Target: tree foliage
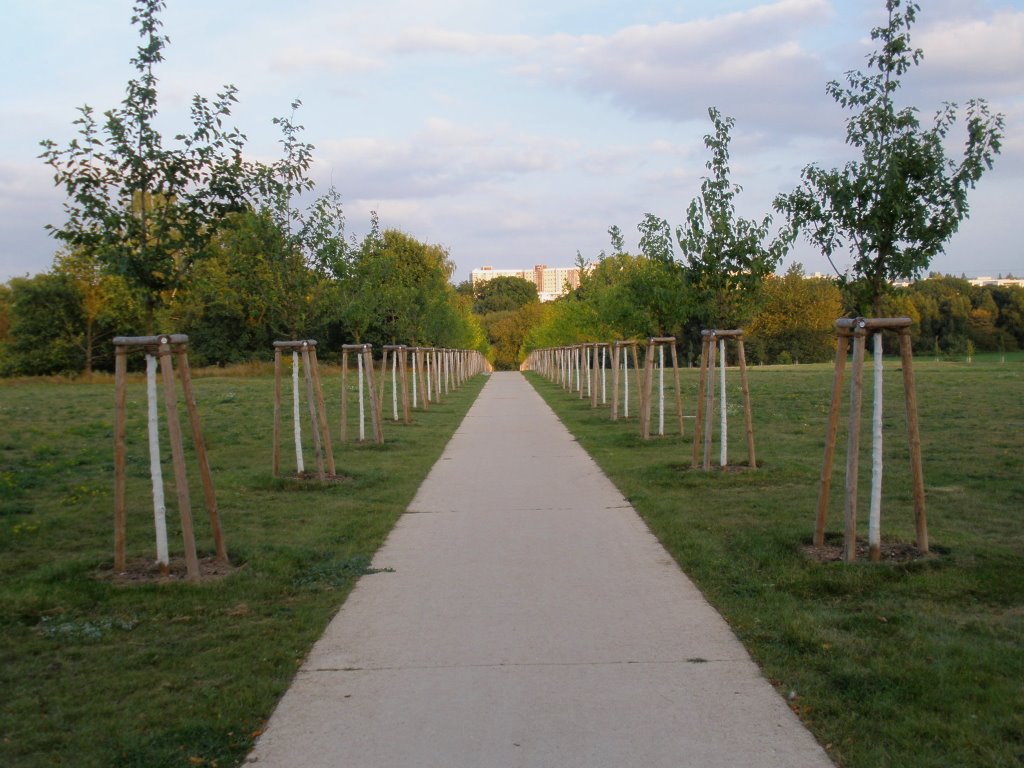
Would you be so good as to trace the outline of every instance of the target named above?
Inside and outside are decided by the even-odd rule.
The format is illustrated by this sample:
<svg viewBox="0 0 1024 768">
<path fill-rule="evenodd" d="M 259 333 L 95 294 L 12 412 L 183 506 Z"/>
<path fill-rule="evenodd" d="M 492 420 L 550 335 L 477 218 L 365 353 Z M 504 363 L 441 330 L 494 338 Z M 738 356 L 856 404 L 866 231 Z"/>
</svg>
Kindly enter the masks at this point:
<svg viewBox="0 0 1024 768">
<path fill-rule="evenodd" d="M 65 189 L 67 222 L 49 228 L 53 235 L 72 249 L 85 249 L 139 289 L 144 297 L 151 326 L 156 309 L 169 292 L 179 287 L 192 259 L 201 252 L 226 212 L 241 210 L 247 202 L 250 170 L 241 159 L 245 138 L 237 129 L 225 127 L 238 89 L 228 84 L 211 100 L 196 94 L 191 103 L 191 127 L 175 137 L 178 145 L 168 148 L 156 126 L 158 99 L 156 67 L 163 59 L 168 40 L 161 32 L 159 13 L 165 9 L 165 0 L 137 0 L 132 18 L 142 40 L 131 62 L 137 75 L 128 81 L 121 105 L 105 112 L 100 120 L 89 105 L 82 106 L 75 122 L 79 136 L 62 149 L 53 140 L 44 140 L 42 158 L 53 168 L 55 184 Z"/>
<path fill-rule="evenodd" d="M 911 46 L 910 31 L 919 10 L 918 3 L 887 0 L 888 23 L 872 30 L 871 37 L 881 46 L 868 56 L 868 72 L 851 71 L 846 74 L 846 85 L 832 80 L 826 90 L 840 106 L 853 112 L 847 121 L 846 143 L 860 152 L 860 159 L 829 171 L 812 163 L 803 169 L 800 187 L 776 199 L 774 206 L 831 259 L 836 251 L 848 248 L 853 259 L 853 279 L 859 284 L 862 303 L 869 304 L 876 315 L 881 312 L 881 301 L 891 281 L 919 277 L 968 214 L 967 195 L 1000 151 L 1004 116 L 991 113 L 984 99 L 969 100 L 966 110 L 966 137 L 962 156 L 958 160 L 946 156 L 945 143 L 958 118 L 958 105 L 948 102 L 939 109 L 930 128 L 922 128 L 916 107 L 896 107 L 895 97 L 905 75 L 922 60 L 923 52 Z"/>
<path fill-rule="evenodd" d="M 757 310 L 747 328 L 753 359 L 760 362 L 816 362 L 827 361 L 833 353 L 835 336 L 835 320 L 843 313 L 842 294 L 833 280 L 806 277 L 801 265 L 793 264 L 783 276 L 771 275 L 763 283 Z"/>
<path fill-rule="evenodd" d="M 791 244 L 791 232 L 784 230 L 771 237 L 772 217 L 766 214 L 759 222 L 737 216 L 735 199 L 743 189 L 731 181 L 729 162 L 730 133 L 735 121 L 713 107 L 708 109 L 715 133 L 704 136 L 704 144 L 712 153 L 705 166 L 711 174 L 703 178 L 700 195 L 694 198 L 688 207 L 686 223 L 677 228 L 676 232 L 689 283 L 696 295 L 702 322 L 705 326 L 724 327 L 741 324 L 749 316 L 755 291 L 765 276 L 773 273 Z"/>
<path fill-rule="evenodd" d="M 486 314 L 499 311 L 515 310 L 527 304 L 539 301 L 537 289 L 535 283 L 520 277 L 506 276 L 499 276 L 483 282 L 473 290 L 474 298 L 474 311 L 478 314 Z"/>
</svg>

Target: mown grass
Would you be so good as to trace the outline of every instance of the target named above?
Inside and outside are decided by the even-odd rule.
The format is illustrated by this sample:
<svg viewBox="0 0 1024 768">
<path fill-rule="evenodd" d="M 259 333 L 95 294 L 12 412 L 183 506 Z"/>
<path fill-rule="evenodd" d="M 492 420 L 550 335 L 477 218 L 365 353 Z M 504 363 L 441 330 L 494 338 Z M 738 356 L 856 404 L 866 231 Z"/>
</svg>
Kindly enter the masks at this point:
<svg viewBox="0 0 1024 768">
<path fill-rule="evenodd" d="M 332 422 L 338 473 L 347 479 L 331 484 L 270 477 L 273 379 L 264 366 L 243 376 L 238 371 L 197 377 L 195 384 L 229 555 L 236 569 L 225 578 L 200 584 L 113 583 L 112 440 L 113 384 L 106 376 L 84 383 L 30 380 L 0 382 L 0 766 L 228 766 L 240 763 L 306 654 L 409 502 L 483 384 L 480 376 L 426 411 L 416 411 L 412 426 L 385 424 L 385 446 L 337 444 L 337 424 Z M 154 559 L 143 382 L 135 377 L 128 395 L 129 559 Z M 190 481 L 200 556 L 213 554 L 192 452 L 188 446 Z M 169 460 L 164 460 L 171 553 L 182 552 Z M 331 418 L 337 415 L 337 370 L 323 371 Z M 282 449 L 283 470 L 295 470 L 290 431 Z M 290 428 L 290 408 L 285 384 L 285 430 Z M 307 468 L 314 466 L 311 445 L 306 445 Z"/>
<path fill-rule="evenodd" d="M 916 364 L 932 557 L 908 563 L 818 563 L 802 554 L 812 535 L 832 372 L 830 365 L 752 368 L 751 389 L 759 471 L 707 474 L 690 469 L 691 441 L 673 436 L 641 442 L 636 421 L 610 423 L 607 409 L 595 409 L 533 373 L 533 384 L 640 513 L 655 534 L 728 621 L 770 679 L 840 766 L 1020 766 L 1024 762 L 1024 366 L 991 358 L 973 365 L 924 360 Z M 913 543 L 914 531 L 899 362 L 889 362 L 885 385 L 886 462 L 882 538 Z M 746 461 L 738 372 L 729 371 L 731 460 Z M 829 531 L 841 539 L 846 430 L 839 437 Z M 866 535 L 870 429 L 862 426 L 861 531 Z M 696 385 L 695 371 L 684 371 L 684 407 L 692 416 Z M 872 409 L 866 392 L 865 419 Z"/>
</svg>

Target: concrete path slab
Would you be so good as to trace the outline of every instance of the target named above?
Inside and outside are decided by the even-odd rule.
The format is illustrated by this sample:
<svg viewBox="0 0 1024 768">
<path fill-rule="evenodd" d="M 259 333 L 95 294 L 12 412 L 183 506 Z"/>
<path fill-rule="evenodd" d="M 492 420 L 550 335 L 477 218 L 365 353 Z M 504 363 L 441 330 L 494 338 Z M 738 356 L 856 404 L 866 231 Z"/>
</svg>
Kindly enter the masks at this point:
<svg viewBox="0 0 1024 768">
<path fill-rule="evenodd" d="M 249 757 L 248 763 L 276 767 L 458 768 L 754 766 L 826 768 L 830 759 L 758 671 L 739 641 L 651 534 L 635 512 L 519 373 L 494 373 L 373 563 L 395 571 L 363 577 L 313 649 Z"/>
</svg>

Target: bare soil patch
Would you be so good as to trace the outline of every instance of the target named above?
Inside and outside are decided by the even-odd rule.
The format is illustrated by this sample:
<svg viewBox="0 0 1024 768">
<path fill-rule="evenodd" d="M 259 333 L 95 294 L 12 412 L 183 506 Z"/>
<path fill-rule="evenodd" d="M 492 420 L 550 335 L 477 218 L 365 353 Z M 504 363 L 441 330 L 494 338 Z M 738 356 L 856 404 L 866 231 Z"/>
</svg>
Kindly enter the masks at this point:
<svg viewBox="0 0 1024 768">
<path fill-rule="evenodd" d="M 903 563 L 916 561 L 936 556 L 929 553 L 925 553 L 912 544 L 894 541 L 890 542 L 883 541 L 880 548 L 881 562 Z M 820 547 L 809 544 L 803 546 L 802 551 L 807 558 L 817 562 L 825 563 L 841 561 L 843 557 L 843 546 L 841 541 L 833 542 L 826 541 L 824 545 Z M 858 540 L 856 546 L 857 560 L 869 561 L 869 545 L 867 541 Z"/>
<path fill-rule="evenodd" d="M 187 580 L 187 570 L 184 558 L 171 558 L 167 572 L 163 572 L 155 560 L 141 558 L 126 563 L 126 569 L 122 572 L 115 572 L 111 566 L 104 566 L 97 570 L 96 575 L 98 579 L 120 584 L 177 583 Z M 211 556 L 199 559 L 199 568 L 202 581 L 210 581 L 223 579 L 241 567 L 220 561 Z"/>
<path fill-rule="evenodd" d="M 329 484 L 344 484 L 352 481 L 352 477 L 347 475 L 331 474 L 325 474 L 323 481 L 315 471 L 303 471 L 305 472 L 291 474 L 288 479 L 303 481 L 310 481 L 321 482 Z"/>
</svg>

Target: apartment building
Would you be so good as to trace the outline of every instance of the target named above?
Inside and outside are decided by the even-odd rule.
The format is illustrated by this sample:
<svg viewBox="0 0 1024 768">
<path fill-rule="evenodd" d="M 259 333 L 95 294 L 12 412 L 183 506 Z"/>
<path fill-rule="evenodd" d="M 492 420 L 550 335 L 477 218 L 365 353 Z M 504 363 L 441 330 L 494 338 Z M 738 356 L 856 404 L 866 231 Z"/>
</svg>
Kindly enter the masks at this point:
<svg viewBox="0 0 1024 768">
<path fill-rule="evenodd" d="M 575 267 L 565 268 L 561 267 L 550 268 L 545 265 L 535 265 L 532 269 L 516 270 L 496 269 L 490 266 L 486 266 L 475 269 L 471 272 L 471 282 L 474 288 L 481 283 L 497 277 L 515 277 L 527 280 L 535 284 L 541 301 L 550 301 L 564 295 L 569 290 L 573 290 L 579 287 L 580 269 Z"/>
</svg>

